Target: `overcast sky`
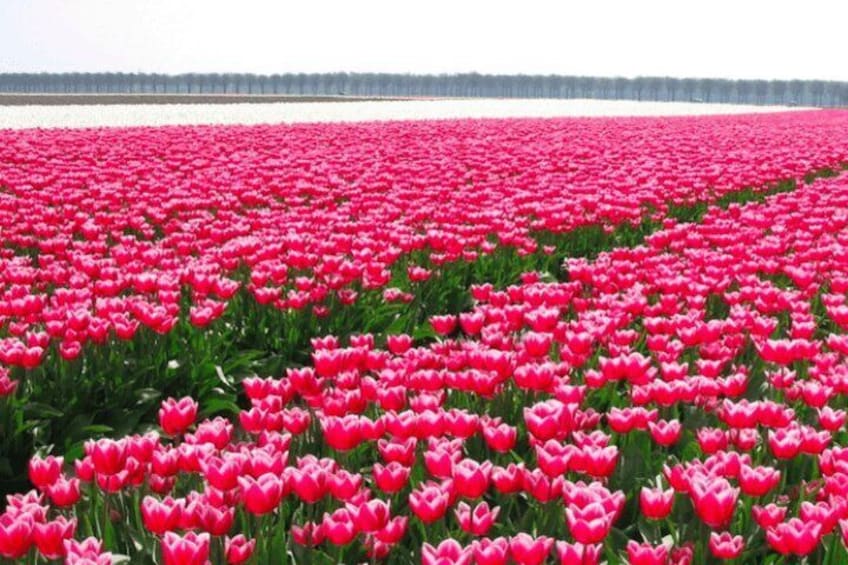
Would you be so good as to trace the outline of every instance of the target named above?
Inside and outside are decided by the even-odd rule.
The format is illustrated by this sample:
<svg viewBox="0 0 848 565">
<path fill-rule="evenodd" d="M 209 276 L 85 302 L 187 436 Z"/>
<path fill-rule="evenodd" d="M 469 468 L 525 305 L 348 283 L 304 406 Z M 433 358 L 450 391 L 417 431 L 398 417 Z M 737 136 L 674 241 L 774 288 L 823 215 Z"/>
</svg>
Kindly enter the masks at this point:
<svg viewBox="0 0 848 565">
<path fill-rule="evenodd" d="M 658 75 L 704 77 L 848 80 L 847 44 L 848 2 L 815 0 L 788 2 L 749 0 L 671 1 L 649 0 L 515 1 L 505 8 L 495 0 L 426 0 L 413 3 L 400 0 L 309 0 L 294 2 L 277 0 L 0 0 L 0 72 L 40 71 L 209 72 L 247 72 L 264 73 L 341 71 L 442 73 L 451 72 L 574 74 L 613 76 Z"/>
</svg>

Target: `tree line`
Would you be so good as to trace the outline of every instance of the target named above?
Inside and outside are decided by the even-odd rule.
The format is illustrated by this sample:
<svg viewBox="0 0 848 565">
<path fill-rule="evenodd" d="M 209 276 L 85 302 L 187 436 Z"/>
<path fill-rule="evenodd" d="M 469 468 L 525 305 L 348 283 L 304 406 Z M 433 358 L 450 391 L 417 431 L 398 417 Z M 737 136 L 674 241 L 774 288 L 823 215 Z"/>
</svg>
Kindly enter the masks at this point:
<svg viewBox="0 0 848 565">
<path fill-rule="evenodd" d="M 743 80 L 658 77 L 615 78 L 549 75 L 490 75 L 474 73 L 435 75 L 375 73 L 297 73 L 264 75 L 241 73 L 189 73 L 176 75 L 140 73 L 0 73 L 0 93 L 10 93 L 211 94 L 266 94 L 320 96 L 431 97 L 560 98 L 622 99 L 656 101 L 687 101 L 711 103 L 774 104 L 816 106 L 848 106 L 848 82 L 813 80 Z"/>
</svg>

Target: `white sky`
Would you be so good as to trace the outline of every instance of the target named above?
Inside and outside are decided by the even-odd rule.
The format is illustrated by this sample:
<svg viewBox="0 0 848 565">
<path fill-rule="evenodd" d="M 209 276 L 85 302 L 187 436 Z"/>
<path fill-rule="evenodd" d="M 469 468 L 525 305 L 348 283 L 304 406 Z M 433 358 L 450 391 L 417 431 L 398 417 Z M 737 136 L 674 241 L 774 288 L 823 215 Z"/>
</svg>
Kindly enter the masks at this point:
<svg viewBox="0 0 848 565">
<path fill-rule="evenodd" d="M 440 73 L 449 72 L 576 74 L 611 76 L 657 75 L 707 77 L 848 80 L 848 64 L 845 60 L 848 2 L 817 0 L 790 2 L 751 0 L 630 0 L 523 0 L 504 5 L 495 0 L 421 0 L 415 3 L 397 0 L 83 0 L 0 0 L 0 72 L 42 71 L 207 72 L 326 72 L 335 71 Z"/>
</svg>

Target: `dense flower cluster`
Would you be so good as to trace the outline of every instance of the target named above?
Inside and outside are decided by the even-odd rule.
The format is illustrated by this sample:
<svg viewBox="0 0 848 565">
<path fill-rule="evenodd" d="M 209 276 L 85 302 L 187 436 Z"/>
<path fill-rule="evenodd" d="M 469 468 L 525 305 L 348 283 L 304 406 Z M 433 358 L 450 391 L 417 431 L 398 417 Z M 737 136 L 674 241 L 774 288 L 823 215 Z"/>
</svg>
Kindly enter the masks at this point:
<svg viewBox="0 0 848 565">
<path fill-rule="evenodd" d="M 85 344 L 132 338 L 141 325 L 165 334 L 177 324 L 182 298 L 190 298 L 189 321 L 202 328 L 222 315 L 228 301 L 244 286 L 259 303 L 288 311 L 314 307 L 317 315 L 326 315 L 328 300 L 350 305 L 362 290 L 384 289 L 388 300 L 406 300 L 408 295 L 390 286 L 397 263 L 411 260 L 402 270 L 413 281 L 427 280 L 432 266 L 460 260 L 471 261 L 504 245 L 529 254 L 537 251 L 537 232 L 568 232 L 584 225 L 638 223 L 647 213 L 662 218 L 668 204 L 710 201 L 747 186 L 757 187 L 848 161 L 848 112 L 820 111 L 721 117 L 401 122 L 386 124 L 0 131 L 0 324 L 0 365 L 34 368 L 40 364 L 50 343 L 57 341 L 62 358 L 76 359 Z"/>
<path fill-rule="evenodd" d="M 488 284 L 473 285 L 474 308 L 457 316 L 434 316 L 430 321 L 441 338 L 418 347 L 408 335 L 389 336 L 383 349 L 371 335 L 314 338 L 312 366 L 289 369 L 282 378 L 248 378 L 242 383 L 250 404 L 234 421 L 218 418 L 197 422 L 198 404 L 190 398 L 166 400 L 159 411 L 159 432 L 90 442 L 72 470 L 58 457 L 34 457 L 29 478 L 38 490 L 12 498 L 0 521 L 0 555 L 15 559 L 34 548 L 46 557 L 66 555 L 69 563 L 100 562 L 103 550 L 158 553 L 164 563 L 242 562 L 278 551 L 321 552 L 343 562 L 394 555 L 403 562 L 491 564 L 592 563 L 623 558 L 634 564 L 696 563 L 714 558 L 758 561 L 766 553 L 799 557 L 826 551 L 829 563 L 843 559 L 848 531 L 848 449 L 844 446 L 848 381 L 848 179 L 825 179 L 756 204 L 712 209 L 698 225 L 670 221 L 644 245 L 566 262 L 567 282 L 543 282 L 538 274 L 528 272 L 521 283 L 499 290 Z M 91 535 L 74 516 L 86 515 L 89 528 L 111 512 L 115 547 L 102 548 L 97 539 L 69 540 Z"/>
</svg>

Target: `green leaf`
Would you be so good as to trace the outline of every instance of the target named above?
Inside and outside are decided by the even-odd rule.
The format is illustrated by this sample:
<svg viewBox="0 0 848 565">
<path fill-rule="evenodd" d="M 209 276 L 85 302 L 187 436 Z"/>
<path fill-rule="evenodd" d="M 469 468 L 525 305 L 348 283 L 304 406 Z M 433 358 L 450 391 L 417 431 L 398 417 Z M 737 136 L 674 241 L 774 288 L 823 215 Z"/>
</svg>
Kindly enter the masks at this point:
<svg viewBox="0 0 848 565">
<path fill-rule="evenodd" d="M 35 402 L 28 402 L 23 408 L 25 416 L 30 416 L 38 418 L 60 418 L 65 415 L 63 412 L 53 407 L 43 403 Z"/>
<path fill-rule="evenodd" d="M 397 316 L 393 321 L 387 328 L 384 333 L 388 335 L 402 333 L 405 329 L 407 321 L 405 317 Z"/>
<path fill-rule="evenodd" d="M 412 337 L 416 340 L 435 339 L 437 335 L 432 327 L 429 323 L 425 323 L 415 328 Z"/>
<path fill-rule="evenodd" d="M 236 414 L 240 411 L 240 407 L 230 398 L 212 398 L 210 399 L 204 399 L 201 404 L 203 408 L 201 412 L 202 417 L 207 417 L 224 413 L 225 414 Z"/>
<path fill-rule="evenodd" d="M 230 389 L 234 388 L 234 382 L 232 378 L 227 376 L 224 372 L 220 365 L 215 365 L 214 369 L 216 375 L 220 381 L 224 384 L 226 388 Z"/>
<path fill-rule="evenodd" d="M 26 431 L 36 429 L 40 425 L 39 421 L 35 420 L 27 420 L 18 424 L 15 428 L 13 435 L 17 436 L 21 434 Z"/>
<path fill-rule="evenodd" d="M 138 399 L 138 404 L 148 404 L 156 401 L 161 398 L 162 394 L 159 390 L 151 388 L 143 388 L 135 391 L 135 394 Z"/>
<path fill-rule="evenodd" d="M 84 455 L 84 442 L 76 442 L 69 447 L 65 450 L 64 455 L 66 463 L 69 463 L 82 458 Z"/>
<path fill-rule="evenodd" d="M 91 424 L 93 425 L 84 426 L 81 430 L 87 434 L 92 435 L 110 434 L 114 432 L 114 428 L 110 426 L 102 424 Z"/>
<path fill-rule="evenodd" d="M 13 470 L 10 461 L 8 457 L 0 457 L 0 477 L 10 477 L 14 475 Z"/>
</svg>

